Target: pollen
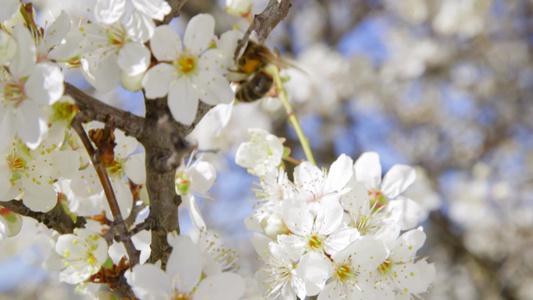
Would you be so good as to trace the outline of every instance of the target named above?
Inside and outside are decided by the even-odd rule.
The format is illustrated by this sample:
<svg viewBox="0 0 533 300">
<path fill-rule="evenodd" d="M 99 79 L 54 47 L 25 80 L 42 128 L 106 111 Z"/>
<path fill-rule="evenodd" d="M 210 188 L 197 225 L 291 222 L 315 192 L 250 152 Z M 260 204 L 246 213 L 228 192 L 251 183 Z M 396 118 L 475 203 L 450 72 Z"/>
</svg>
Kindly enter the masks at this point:
<svg viewBox="0 0 533 300">
<path fill-rule="evenodd" d="M 189 73 L 195 69 L 196 65 L 196 63 L 194 57 L 190 56 L 185 56 L 178 59 L 178 66 L 181 72 L 185 74 Z"/>
</svg>

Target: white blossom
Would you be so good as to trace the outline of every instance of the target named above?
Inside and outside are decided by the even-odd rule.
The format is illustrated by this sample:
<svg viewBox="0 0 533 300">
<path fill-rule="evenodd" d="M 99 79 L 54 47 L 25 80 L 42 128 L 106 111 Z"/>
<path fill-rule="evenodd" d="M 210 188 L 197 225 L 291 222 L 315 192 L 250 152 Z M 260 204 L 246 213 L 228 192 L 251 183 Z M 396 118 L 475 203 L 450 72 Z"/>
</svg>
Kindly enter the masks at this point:
<svg viewBox="0 0 533 300">
<path fill-rule="evenodd" d="M 150 99 L 168 96 L 168 105 L 173 116 L 177 121 L 185 125 L 191 125 L 195 118 L 198 106 L 198 100 L 200 99 L 207 104 L 214 105 L 221 103 L 229 103 L 234 99 L 234 95 L 227 80 L 223 75 L 226 71 L 226 67 L 222 65 L 223 53 L 219 50 L 210 48 L 210 43 L 215 39 L 214 30 L 215 23 L 213 17 L 207 14 L 201 14 L 192 18 L 187 26 L 182 45 L 182 41 L 170 26 L 163 25 L 156 28 L 154 35 L 150 41 L 151 50 L 156 59 L 161 62 L 148 70 L 143 80 L 142 84 L 145 90 L 145 96 Z"/>
<path fill-rule="evenodd" d="M 104 238 L 95 233 L 85 229 L 77 229 L 74 234 L 66 234 L 59 237 L 55 248 L 56 252 L 63 257 L 66 269 L 60 273 L 60 280 L 72 284 L 77 284 L 87 280 L 92 275 L 98 272 L 107 258 L 107 253 L 108 247 Z"/>
</svg>

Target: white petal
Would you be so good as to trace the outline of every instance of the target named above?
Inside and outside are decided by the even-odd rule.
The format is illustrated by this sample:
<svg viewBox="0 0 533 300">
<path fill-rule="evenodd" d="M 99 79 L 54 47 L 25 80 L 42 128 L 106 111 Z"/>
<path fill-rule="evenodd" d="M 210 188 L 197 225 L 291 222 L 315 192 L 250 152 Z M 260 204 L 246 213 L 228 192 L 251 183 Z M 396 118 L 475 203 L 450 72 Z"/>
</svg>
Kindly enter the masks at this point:
<svg viewBox="0 0 533 300">
<path fill-rule="evenodd" d="M 409 187 L 416 179 L 416 171 L 412 167 L 405 165 L 394 165 L 387 173 L 384 177 L 382 185 L 381 190 L 385 195 L 391 199 L 395 198 Z"/>
<path fill-rule="evenodd" d="M 15 137 L 16 129 L 16 115 L 13 109 L 0 109 L 0 136 L 3 138 L 0 138 L 0 150 L 4 149 L 4 148 L 12 143 Z"/>
<path fill-rule="evenodd" d="M 415 258 L 417 252 L 423 245 L 426 239 L 426 234 L 421 230 L 417 229 L 413 229 L 406 232 L 399 237 L 394 247 L 393 253 L 390 255 L 393 256 L 393 260 L 397 262 L 409 262 Z"/>
<path fill-rule="evenodd" d="M 420 218 L 422 214 L 422 210 L 419 204 L 408 198 L 400 196 L 395 200 L 390 201 L 388 205 L 388 210 L 393 211 L 398 211 L 400 216 L 397 216 L 397 220 L 398 224 L 402 230 L 406 230 L 411 229 L 417 225 Z"/>
<path fill-rule="evenodd" d="M 198 160 L 194 164 L 188 172 L 191 179 L 192 185 L 192 189 L 198 193 L 203 194 L 207 193 L 216 180 L 216 170 L 214 166 L 210 163 L 206 161 Z"/>
<path fill-rule="evenodd" d="M 191 125 L 194 120 L 195 120 L 198 106 L 198 93 L 189 80 L 182 78 L 176 81 L 176 83 L 171 85 L 170 88 L 168 98 L 168 105 L 171 112 L 175 120 L 185 125 Z"/>
<path fill-rule="evenodd" d="M 383 242 L 372 237 L 368 236 L 365 236 L 361 239 L 356 241 L 351 245 L 349 246 L 353 254 L 351 261 L 353 267 L 360 270 L 364 271 L 368 271 L 373 272 L 387 257 L 387 251 Z"/>
<path fill-rule="evenodd" d="M 124 164 L 124 170 L 127 177 L 137 184 L 145 184 L 146 182 L 145 156 L 145 153 L 135 154 L 130 156 Z"/>
<path fill-rule="evenodd" d="M 70 19 L 65 11 L 61 11 L 60 16 L 55 20 L 52 23 L 46 30 L 44 40 L 45 49 L 48 50 L 54 46 L 59 44 L 67 35 L 69 32 L 71 27 L 71 23 Z"/>
<path fill-rule="evenodd" d="M 150 41 L 151 50 L 155 57 L 159 61 L 173 61 L 177 59 L 182 51 L 182 46 L 180 37 L 177 34 L 169 25 L 163 25 L 156 28 L 153 36 Z"/>
<path fill-rule="evenodd" d="M 158 267 L 152 264 L 146 264 L 134 266 L 131 273 L 127 273 L 126 277 L 129 284 L 131 285 L 135 295 L 141 299 L 166 299 L 172 295 L 172 287 L 171 278 L 162 270 Z"/>
<path fill-rule="evenodd" d="M 344 154 L 342 154 L 330 167 L 326 181 L 326 187 L 327 191 L 339 191 L 343 189 L 346 185 L 346 184 L 353 174 L 353 163 L 352 159 Z"/>
<path fill-rule="evenodd" d="M 95 6 L 94 13 L 97 20 L 99 22 L 107 24 L 111 24 L 119 20 L 124 13 L 126 9 L 126 0 L 98 0 Z"/>
<path fill-rule="evenodd" d="M 4 196 L 7 194 L 11 186 L 10 180 L 11 176 L 11 171 L 10 173 L 9 168 L 5 159 L 1 159 L 3 160 L 0 160 L 0 200 L 4 200 Z"/>
<path fill-rule="evenodd" d="M 166 1 L 162 0 L 132 0 L 132 3 L 136 9 L 143 13 L 144 15 L 148 16 L 153 19 L 159 20 L 159 21 L 163 20 L 164 16 L 170 13 L 171 9 L 170 5 Z"/>
<path fill-rule="evenodd" d="M 180 236 L 175 240 L 172 251 L 167 264 L 167 274 L 177 281 L 176 286 L 181 292 L 186 292 L 191 291 L 197 284 L 201 277 L 203 261 L 202 255 L 198 248 L 191 240 L 188 236 Z"/>
<path fill-rule="evenodd" d="M 185 47 L 191 51 L 191 53 L 199 54 L 200 53 L 208 48 L 209 44 L 215 37 L 214 33 L 215 21 L 211 15 L 207 14 L 198 14 L 190 20 L 185 31 L 184 42 Z"/>
<path fill-rule="evenodd" d="M 42 112 L 37 105 L 37 104 L 29 100 L 24 100 L 17 109 L 18 111 L 16 115 L 16 125 L 18 137 L 22 139 L 26 144 L 37 144 L 40 140 L 42 131 L 41 126 L 41 122 L 39 121 L 42 117 Z M 13 126 L 14 124 L 10 125 Z"/>
<path fill-rule="evenodd" d="M 0 66 L 4 65 L 14 57 L 17 52 L 17 48 L 18 48 L 17 44 L 14 38 L 3 30 L 0 30 Z"/>
<path fill-rule="evenodd" d="M 328 235 L 334 232 L 338 229 L 342 222 L 343 213 L 343 209 L 338 200 L 333 198 L 327 199 L 321 199 L 320 204 L 321 210 L 318 211 L 317 216 L 315 222 L 316 226 L 320 233 L 324 235 Z"/>
<path fill-rule="evenodd" d="M 21 25 L 16 25 L 13 30 L 13 35 L 17 41 L 18 49 L 17 53 L 11 62 L 9 68 L 11 73 L 14 77 L 19 78 L 26 76 L 30 74 L 35 65 L 36 59 L 36 47 L 33 39 L 28 29 Z"/>
<path fill-rule="evenodd" d="M 243 296 L 245 291 L 245 283 L 243 279 L 239 275 L 232 273 L 221 273 L 208 277 L 200 282 L 198 288 L 194 294 L 194 299 L 213 299 L 236 300 Z"/>
<path fill-rule="evenodd" d="M 294 173 L 294 182 L 297 187 L 302 187 L 305 189 L 315 190 L 312 188 L 317 185 L 317 178 L 322 178 L 322 171 L 316 166 L 309 162 L 305 161 L 295 168 Z"/>
<path fill-rule="evenodd" d="M 357 159 L 354 165 L 355 171 L 356 180 L 364 182 L 367 188 L 378 188 L 381 181 L 382 172 L 381 165 L 379 159 L 379 155 L 375 152 L 365 152 Z"/>
<path fill-rule="evenodd" d="M 312 296 L 317 294 L 324 288 L 326 280 L 332 275 L 332 266 L 330 260 L 322 254 L 311 252 L 302 257 L 296 269 L 296 274 L 305 281 L 306 292 L 306 296 Z"/>
<path fill-rule="evenodd" d="M 136 10 L 133 12 L 125 25 L 127 36 L 133 40 L 133 41 L 138 42 L 144 43 L 150 39 L 154 34 L 155 28 L 155 24 L 152 19 L 143 14 Z"/>
<path fill-rule="evenodd" d="M 168 64 L 164 63 L 160 63 L 155 66 L 149 69 L 146 73 L 142 81 L 142 85 L 145 90 L 145 96 L 149 99 L 159 98 L 167 95 L 169 90 L 169 86 L 171 82 L 175 79 L 174 72 L 175 74 L 175 68 Z"/>
<path fill-rule="evenodd" d="M 15 13 L 19 10 L 20 5 L 20 1 L 18 0 L 6 0 L 2 1 L 2 8 L 0 11 L 0 22 L 3 22 L 12 18 Z"/>
<path fill-rule="evenodd" d="M 234 98 L 234 94 L 227 79 L 222 75 L 218 73 L 211 71 L 204 71 L 199 73 L 198 77 L 193 77 L 193 82 L 197 85 L 200 99 L 204 102 L 210 105 L 216 105 L 222 103 L 230 103 Z"/>
<path fill-rule="evenodd" d="M 25 85 L 25 89 L 28 96 L 39 104 L 46 104 L 50 105 L 54 103 L 63 95 L 64 87 L 64 76 L 60 69 L 56 64 L 50 63 L 40 63 L 35 66 Z"/>
<path fill-rule="evenodd" d="M 128 43 L 120 50 L 117 58 L 117 62 L 120 67 L 127 75 L 132 76 L 140 74 L 146 71 L 150 63 L 150 52 L 143 44 L 139 43 L 131 42 L 133 43 Z"/>
<path fill-rule="evenodd" d="M 117 178 L 112 178 L 111 181 L 112 185 L 120 211 L 123 217 L 123 218 L 127 218 L 131 212 L 133 201 L 133 196 L 130 188 L 128 184 L 123 179 Z M 112 213 L 107 204 L 107 215 L 111 220 Z"/>
<path fill-rule="evenodd" d="M 292 232 L 300 236 L 304 236 L 310 232 L 312 228 L 314 219 L 313 214 L 309 210 L 306 204 L 300 201 L 291 198 L 283 201 L 282 206 L 282 214 L 286 224 L 289 229 Z"/>
<path fill-rule="evenodd" d="M 203 217 L 200 210 L 197 202 L 193 194 L 187 194 L 182 196 L 182 199 L 184 203 L 184 206 L 188 207 L 191 220 L 195 227 L 200 230 L 204 230 L 207 228 Z"/>
<path fill-rule="evenodd" d="M 87 81 L 92 85 L 98 90 L 102 92 L 107 92 L 118 86 L 120 79 L 120 69 L 116 61 L 116 54 L 110 54 L 105 57 L 96 65 L 92 62 L 82 59 L 82 66 L 83 74 Z"/>
<path fill-rule="evenodd" d="M 57 203 L 57 194 L 51 184 L 44 180 L 39 182 L 38 178 L 34 183 L 33 179 L 36 179 L 36 175 L 32 176 L 29 178 L 23 175 L 21 179 L 23 183 L 25 189 L 25 193 L 23 197 L 23 201 L 25 205 L 33 211 L 46 212 L 50 211 Z"/>
</svg>

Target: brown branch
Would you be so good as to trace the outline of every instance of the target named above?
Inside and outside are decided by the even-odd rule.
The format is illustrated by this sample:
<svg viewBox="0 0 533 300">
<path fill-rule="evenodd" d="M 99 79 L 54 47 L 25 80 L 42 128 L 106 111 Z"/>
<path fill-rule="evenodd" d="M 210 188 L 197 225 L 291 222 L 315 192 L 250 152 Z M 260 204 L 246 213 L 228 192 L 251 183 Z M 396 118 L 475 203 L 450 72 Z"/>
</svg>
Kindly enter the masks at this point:
<svg viewBox="0 0 533 300">
<path fill-rule="evenodd" d="M 83 143 L 88 153 L 102 185 L 113 216 L 114 224 L 120 236 L 126 238 L 121 238 L 127 251 L 130 261 L 130 266 L 133 266 L 139 263 L 139 253 L 134 246 L 130 238 L 119 207 L 110 181 L 106 171 L 100 162 L 100 158 L 97 151 L 94 148 L 82 125 L 82 116 L 78 113 L 71 123 L 71 127 L 76 131 Z"/>
<path fill-rule="evenodd" d="M 65 82 L 65 95 L 68 95 L 72 97 L 80 109 L 80 121 L 86 123 L 95 120 L 106 123 L 110 116 L 114 116 L 114 121 L 116 128 L 120 129 L 127 135 L 135 137 L 139 137 L 142 133 L 144 124 L 144 118 L 123 110 L 104 103 L 99 100 L 88 95 L 76 87 L 70 84 Z"/>
<path fill-rule="evenodd" d="M 73 233 L 74 228 L 81 228 L 85 226 L 86 220 L 82 217 L 77 217 L 77 221 L 75 223 L 72 219 L 64 210 L 61 203 L 58 201 L 55 207 L 51 210 L 45 213 L 32 211 L 21 202 L 23 201 L 15 200 L 4 202 L 0 202 L 0 205 L 11 210 L 16 213 L 23 216 L 30 217 L 45 225 L 46 227 L 54 230 L 61 234 L 66 234 Z"/>
<path fill-rule="evenodd" d="M 159 22 L 160 21 L 156 21 L 156 25 L 167 24 L 174 18 L 179 16 L 180 15 L 181 7 L 188 1 L 186 0 L 166 0 L 166 1 L 171 7 L 171 12 L 165 16 L 163 20 Z"/>
<path fill-rule="evenodd" d="M 241 49 L 247 42 L 250 37 L 256 40 L 259 44 L 263 44 L 272 31 L 279 23 L 282 20 L 287 16 L 289 9 L 292 5 L 291 0 L 270 0 L 267 6 L 262 13 L 255 15 L 253 22 L 248 29 L 242 39 L 238 43 L 235 53 L 235 57 L 237 57 Z"/>
</svg>

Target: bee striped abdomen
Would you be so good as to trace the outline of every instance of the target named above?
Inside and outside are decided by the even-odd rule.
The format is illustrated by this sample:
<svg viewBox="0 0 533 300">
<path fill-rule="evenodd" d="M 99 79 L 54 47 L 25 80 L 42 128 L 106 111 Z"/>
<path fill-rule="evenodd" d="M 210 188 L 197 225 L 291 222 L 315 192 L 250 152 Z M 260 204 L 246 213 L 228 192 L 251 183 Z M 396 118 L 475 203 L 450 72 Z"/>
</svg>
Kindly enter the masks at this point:
<svg viewBox="0 0 533 300">
<path fill-rule="evenodd" d="M 261 70 L 256 73 L 254 73 L 250 79 L 239 86 L 236 92 L 236 96 L 237 100 L 244 102 L 251 102 L 262 98 L 269 92 L 273 85 L 273 80 L 272 76 Z"/>
</svg>

